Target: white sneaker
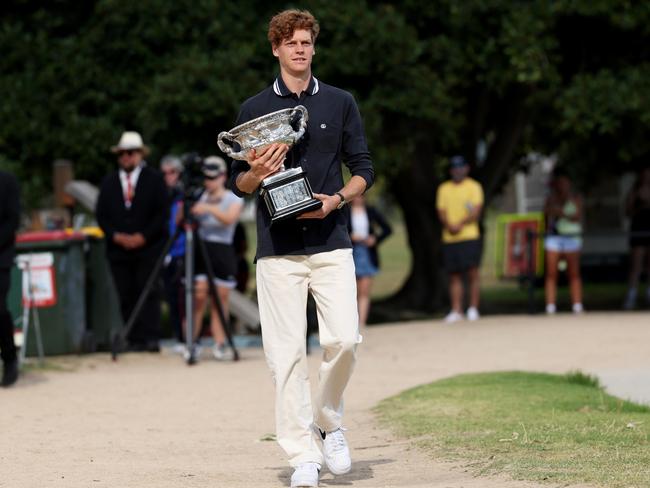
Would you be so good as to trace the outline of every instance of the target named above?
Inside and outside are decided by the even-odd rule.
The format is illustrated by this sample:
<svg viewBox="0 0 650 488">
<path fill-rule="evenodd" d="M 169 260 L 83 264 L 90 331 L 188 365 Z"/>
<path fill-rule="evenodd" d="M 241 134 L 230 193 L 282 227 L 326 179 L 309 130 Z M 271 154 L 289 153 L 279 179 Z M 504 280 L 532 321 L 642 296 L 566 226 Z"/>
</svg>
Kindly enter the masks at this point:
<svg viewBox="0 0 650 488">
<path fill-rule="evenodd" d="M 319 430 L 319 434 L 323 440 L 323 451 L 326 465 L 331 473 L 337 475 L 347 474 L 351 469 L 351 459 L 348 445 L 343 433 L 343 429 L 340 428 L 334 431 L 326 433 Z"/>
<path fill-rule="evenodd" d="M 214 358 L 219 361 L 223 361 L 232 360 L 232 350 L 224 345 L 226 344 L 218 344 L 212 347 L 212 353 Z"/>
<path fill-rule="evenodd" d="M 467 313 L 466 315 L 468 320 L 471 321 L 475 321 L 479 319 L 480 315 L 477 308 L 475 307 L 470 307 L 467 309 Z"/>
<path fill-rule="evenodd" d="M 193 347 L 194 351 L 193 357 L 197 362 L 200 358 L 202 353 L 202 346 L 199 346 L 201 345 L 195 343 L 192 347 Z M 184 360 L 189 360 L 190 356 L 190 351 L 186 346 L 184 347 L 183 356 Z"/>
<path fill-rule="evenodd" d="M 548 315 L 552 315 L 556 313 L 556 305 L 552 303 L 550 303 L 546 305 L 546 314 Z"/>
<path fill-rule="evenodd" d="M 449 324 L 461 321 L 465 318 L 462 314 L 455 311 L 451 311 L 444 319 L 444 322 Z"/>
<path fill-rule="evenodd" d="M 307 463 L 304 463 L 295 468 L 294 472 L 291 477 L 291 488 L 318 487 L 319 477 L 320 465 L 316 463 L 311 462 Z"/>
<path fill-rule="evenodd" d="M 572 307 L 572 310 L 574 314 L 581 314 L 584 312 L 584 308 L 582 304 L 583 303 L 574 303 Z"/>
</svg>

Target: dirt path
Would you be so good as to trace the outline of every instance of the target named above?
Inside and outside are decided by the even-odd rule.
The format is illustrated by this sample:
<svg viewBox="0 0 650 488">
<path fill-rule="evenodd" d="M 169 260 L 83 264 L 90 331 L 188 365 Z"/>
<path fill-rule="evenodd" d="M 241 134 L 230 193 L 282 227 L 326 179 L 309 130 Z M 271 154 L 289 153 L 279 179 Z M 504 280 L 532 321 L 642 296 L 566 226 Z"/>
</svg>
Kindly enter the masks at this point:
<svg viewBox="0 0 650 488">
<path fill-rule="evenodd" d="M 191 369 L 177 355 L 128 354 L 113 364 L 107 355 L 59 358 L 54 361 L 59 370 L 28 372 L 14 388 L 0 392 L 0 488 L 98 487 L 136 488 L 197 487 L 223 488 L 288 486 L 290 471 L 277 444 L 262 440 L 273 431 L 272 387 L 261 349 L 246 349 L 240 363 L 218 363 L 207 359 Z M 353 450 L 354 468 L 350 474 L 335 478 L 325 471 L 320 486 L 480 488 L 524 488 L 538 485 L 498 478 L 476 478 L 462 466 L 432 460 L 378 427 L 370 409 L 383 398 L 415 385 L 463 372 L 519 369 L 561 372 L 579 368 L 587 372 L 606 372 L 612 391 L 619 387 L 634 389 L 635 378 L 650 376 L 650 316 L 646 314 L 588 314 L 576 317 L 562 314 L 554 318 L 518 316 L 488 317 L 475 324 L 444 325 L 439 322 L 423 322 L 370 328 L 365 332 L 358 367 L 346 397 L 348 437 Z M 318 362 L 317 351 L 310 360 L 314 373 Z M 638 394 L 650 396 L 649 386 Z"/>
</svg>

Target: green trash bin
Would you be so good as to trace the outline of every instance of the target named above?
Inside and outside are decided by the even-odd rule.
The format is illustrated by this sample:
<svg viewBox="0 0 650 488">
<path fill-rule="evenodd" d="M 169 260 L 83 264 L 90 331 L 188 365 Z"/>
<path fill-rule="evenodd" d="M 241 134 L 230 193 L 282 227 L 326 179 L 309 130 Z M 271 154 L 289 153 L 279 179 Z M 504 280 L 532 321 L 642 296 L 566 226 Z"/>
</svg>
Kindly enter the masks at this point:
<svg viewBox="0 0 650 488">
<path fill-rule="evenodd" d="M 82 352 L 86 333 L 86 277 L 85 254 L 87 239 L 84 234 L 76 232 L 54 231 L 20 233 L 17 237 L 16 246 L 16 264 L 12 272 L 12 279 L 9 297 L 9 307 L 14 318 L 22 317 L 27 276 L 24 264 L 28 259 L 30 264 L 34 306 L 39 318 L 45 355 L 56 355 Z M 23 345 L 26 349 L 26 356 L 37 356 L 36 336 L 32 314 L 27 338 L 23 337 Z M 22 327 L 21 321 L 18 328 Z"/>
<path fill-rule="evenodd" d="M 118 330 L 123 326 L 118 295 L 115 289 L 110 269 L 106 258 L 105 241 L 101 229 L 94 227 L 80 229 L 87 237 L 88 247 L 86 254 L 86 275 L 87 335 L 84 350 L 91 351 L 100 350 L 105 351 L 110 350 L 111 331 Z"/>
</svg>

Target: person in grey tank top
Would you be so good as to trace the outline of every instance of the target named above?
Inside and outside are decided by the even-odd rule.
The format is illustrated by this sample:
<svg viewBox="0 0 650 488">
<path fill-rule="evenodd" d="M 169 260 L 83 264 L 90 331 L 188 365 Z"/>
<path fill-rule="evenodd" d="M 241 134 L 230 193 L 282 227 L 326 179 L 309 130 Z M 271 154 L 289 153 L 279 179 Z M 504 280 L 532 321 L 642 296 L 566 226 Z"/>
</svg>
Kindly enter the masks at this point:
<svg viewBox="0 0 650 488">
<path fill-rule="evenodd" d="M 207 255 L 215 275 L 215 283 L 225 317 L 229 316 L 229 292 L 236 284 L 236 270 L 237 260 L 233 244 L 235 229 L 243 207 L 243 200 L 225 187 L 227 173 L 225 161 L 218 156 L 211 156 L 205 159 L 203 170 L 205 191 L 191 210 L 199 224 L 198 236 L 205 244 Z M 195 340 L 199 338 L 204 313 L 209 298 L 206 265 L 200 252 L 195 252 L 196 259 L 194 325 Z M 226 359 L 225 333 L 216 307 L 210 303 L 210 319 L 211 329 L 215 344 L 212 351 L 215 358 L 219 360 Z"/>
</svg>

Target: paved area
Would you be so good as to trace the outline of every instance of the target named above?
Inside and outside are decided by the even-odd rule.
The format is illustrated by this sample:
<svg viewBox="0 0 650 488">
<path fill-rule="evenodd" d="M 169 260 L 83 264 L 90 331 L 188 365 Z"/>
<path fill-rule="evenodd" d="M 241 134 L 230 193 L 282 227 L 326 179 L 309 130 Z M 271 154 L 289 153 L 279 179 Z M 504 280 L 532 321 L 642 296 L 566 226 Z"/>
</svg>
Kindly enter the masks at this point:
<svg viewBox="0 0 650 488">
<path fill-rule="evenodd" d="M 190 368 L 176 354 L 126 354 L 113 364 L 107 354 L 58 358 L 45 370 L 30 370 L 13 389 L 0 390 L 0 488 L 83 487 L 207 487 L 286 487 L 291 473 L 277 444 L 266 440 L 273 431 L 272 385 L 260 348 L 243 349 L 240 363 L 220 363 L 207 359 Z M 367 328 L 356 372 L 346 397 L 348 434 L 355 462 L 352 473 L 336 478 L 325 471 L 320 486 L 439 488 L 533 488 L 539 485 L 499 477 L 475 478 L 466 466 L 434 460 L 378 426 L 371 410 L 379 400 L 413 386 L 464 372 L 507 370 L 531 370 L 563 373 L 575 369 L 599 375 L 611 392 L 650 403 L 650 315 L 641 313 L 559 315 L 555 317 L 503 316 L 487 317 L 478 322 L 449 325 L 431 321 Z M 316 350 L 309 360 L 314 380 L 320 354 Z"/>
</svg>

